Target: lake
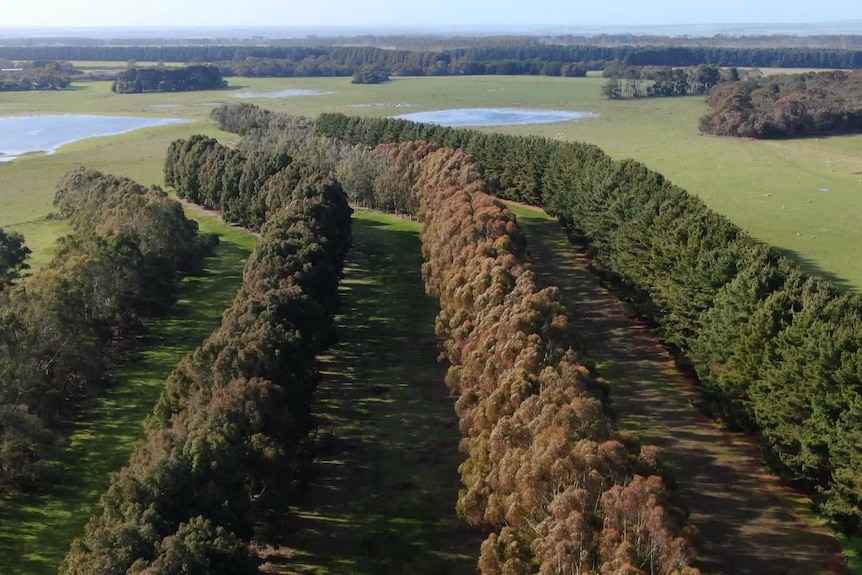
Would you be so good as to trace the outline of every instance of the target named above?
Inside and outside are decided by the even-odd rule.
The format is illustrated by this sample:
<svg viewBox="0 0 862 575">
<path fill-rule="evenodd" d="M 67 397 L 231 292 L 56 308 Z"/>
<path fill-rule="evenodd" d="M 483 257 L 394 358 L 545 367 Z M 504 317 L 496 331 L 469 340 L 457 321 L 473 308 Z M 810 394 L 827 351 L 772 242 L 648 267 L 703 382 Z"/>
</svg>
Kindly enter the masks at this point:
<svg viewBox="0 0 862 575">
<path fill-rule="evenodd" d="M 52 154 L 62 146 L 82 139 L 120 134 L 147 127 L 190 122 L 194 121 L 185 119 L 84 115 L 46 115 L 42 116 L 26 116 L 0 117 L 0 162 L 7 162 L 27 153 L 38 152 Z"/>
<path fill-rule="evenodd" d="M 430 123 L 453 127 L 476 126 L 488 126 L 545 123 L 566 121 L 594 117 L 595 115 L 587 112 L 506 108 L 467 108 L 463 109 L 452 109 L 412 113 L 395 116 L 396 118 L 425 123 Z"/>
</svg>

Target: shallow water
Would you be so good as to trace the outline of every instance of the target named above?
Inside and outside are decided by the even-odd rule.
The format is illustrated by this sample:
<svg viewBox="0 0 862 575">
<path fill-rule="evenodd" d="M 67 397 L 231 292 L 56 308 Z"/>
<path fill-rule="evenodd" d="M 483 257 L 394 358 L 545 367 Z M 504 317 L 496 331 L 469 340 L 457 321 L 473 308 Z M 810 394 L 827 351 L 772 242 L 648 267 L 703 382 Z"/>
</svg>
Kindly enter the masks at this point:
<svg viewBox="0 0 862 575">
<path fill-rule="evenodd" d="M 385 107 L 404 108 L 411 107 L 414 105 L 407 103 L 403 103 L 395 102 L 391 103 L 385 102 L 375 102 L 373 103 L 366 103 L 350 104 L 346 107 L 353 108 L 378 108 Z"/>
<path fill-rule="evenodd" d="M 0 162 L 8 162 L 26 153 L 37 152 L 52 154 L 62 146 L 86 138 L 121 134 L 141 128 L 188 122 L 193 120 L 169 118 L 156 118 L 113 116 L 79 115 L 47 115 L 43 116 L 26 116 L 0 117 Z"/>
<path fill-rule="evenodd" d="M 438 124 L 445 126 L 491 126 L 559 122 L 593 117 L 594 114 L 586 112 L 505 108 L 468 108 L 464 109 L 453 109 L 412 113 L 395 116 L 397 118 L 418 122 Z"/>
<path fill-rule="evenodd" d="M 331 94 L 334 92 L 326 92 L 317 90 L 305 89 L 286 89 L 282 90 L 269 92 L 241 92 L 233 95 L 237 98 L 279 98 L 305 96 L 314 96 L 327 94 Z"/>
</svg>

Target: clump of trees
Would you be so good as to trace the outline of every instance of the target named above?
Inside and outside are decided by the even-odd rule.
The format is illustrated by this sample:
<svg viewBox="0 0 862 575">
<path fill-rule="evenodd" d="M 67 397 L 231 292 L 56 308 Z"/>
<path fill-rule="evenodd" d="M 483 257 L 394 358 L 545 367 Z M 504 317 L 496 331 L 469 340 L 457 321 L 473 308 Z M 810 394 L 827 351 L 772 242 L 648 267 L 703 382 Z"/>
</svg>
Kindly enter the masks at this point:
<svg viewBox="0 0 862 575">
<path fill-rule="evenodd" d="M 5 91 L 58 90 L 67 88 L 71 82 L 72 65 L 66 63 L 56 62 L 33 62 L 16 64 L 9 62 L 10 66 L 0 65 L 0 76 L 0 92 Z"/>
<path fill-rule="evenodd" d="M 389 81 L 389 73 L 385 70 L 379 67 L 373 66 L 363 66 L 355 71 L 352 79 L 352 83 L 357 84 L 379 84 Z"/>
<path fill-rule="evenodd" d="M 606 67 L 602 75 L 610 80 L 602 87 L 602 94 L 611 99 L 622 99 L 652 97 L 664 97 L 707 94 L 714 86 L 722 83 L 740 80 L 740 72 L 735 68 L 722 68 L 712 65 L 702 65 L 683 68 L 675 68 L 667 66 L 631 66 L 615 60 Z M 756 72 L 743 72 L 744 75 L 758 74 Z"/>
<path fill-rule="evenodd" d="M 777 75 L 725 84 L 713 90 L 708 99 L 710 110 L 700 121 L 700 131 L 714 135 L 760 138 L 786 138 L 862 131 L 862 72 L 858 71 L 834 71 L 787 75 Z"/>
<path fill-rule="evenodd" d="M 73 416 L 83 400 L 96 396 L 108 383 L 108 370 L 136 343 L 136 336 L 145 331 L 147 319 L 165 312 L 175 300 L 177 286 L 182 275 L 199 269 L 202 258 L 211 250 L 215 238 L 199 236 L 196 223 L 186 219 L 180 205 L 159 188 L 145 188 L 129 180 L 82 168 L 65 174 L 58 186 L 54 201 L 60 215 L 67 219 L 75 233 L 60 240 L 55 258 L 25 282 L 11 283 L 26 267 L 27 249 L 20 234 L 0 232 L 0 493 L 34 490 L 50 478 L 53 449 L 62 436 L 62 424 Z"/>
<path fill-rule="evenodd" d="M 243 136 L 257 130 L 268 131 L 270 121 L 278 115 L 250 103 L 241 103 L 214 107 L 209 116 L 218 124 L 220 129 Z"/>
<path fill-rule="evenodd" d="M 305 481 L 311 453 L 309 435 L 315 425 L 310 413 L 310 397 L 320 379 L 315 356 L 335 340 L 333 317 L 338 307 L 337 289 L 345 256 L 351 244 L 350 209 L 339 184 L 325 173 L 309 173 L 297 182 L 274 174 L 266 184 L 271 190 L 281 185 L 284 204 L 269 212 L 261 229 L 261 240 L 245 266 L 243 285 L 218 329 L 174 370 L 148 424 L 147 440 L 135 451 L 128 465 L 115 475 L 103 500 L 104 511 L 88 523 L 83 537 L 74 542 L 60 569 L 60 574 L 197 572 L 223 574 L 257 573 L 257 561 L 247 546 L 267 512 L 277 508 L 279 517 Z M 210 148 L 198 147 L 202 155 Z"/>
<path fill-rule="evenodd" d="M 165 92 L 205 90 L 212 90 L 226 87 L 228 83 L 224 79 L 218 67 L 206 65 L 191 65 L 180 68 L 170 68 L 158 67 L 140 68 L 134 67 L 120 72 L 111 87 L 111 91 L 119 94 L 134 93 Z"/>
<path fill-rule="evenodd" d="M 422 139 L 463 149 L 474 156 L 482 168 L 489 190 L 502 197 L 541 206 L 560 220 L 571 240 L 595 256 L 597 270 L 615 289 L 632 312 L 653 323 L 657 333 L 699 377 L 703 387 L 705 409 L 754 434 L 768 464 L 787 480 L 805 488 L 821 512 L 849 533 L 858 533 L 862 524 L 862 418 L 857 407 L 862 404 L 862 330 L 859 325 L 862 296 L 843 293 L 826 280 L 804 273 L 797 264 L 758 242 L 699 200 L 639 163 L 631 160 L 616 161 L 594 146 L 533 137 L 519 137 L 411 123 L 402 120 L 359 118 L 334 114 L 318 117 L 315 130 L 357 146 Z M 728 83 L 715 90 L 734 89 Z"/>
</svg>

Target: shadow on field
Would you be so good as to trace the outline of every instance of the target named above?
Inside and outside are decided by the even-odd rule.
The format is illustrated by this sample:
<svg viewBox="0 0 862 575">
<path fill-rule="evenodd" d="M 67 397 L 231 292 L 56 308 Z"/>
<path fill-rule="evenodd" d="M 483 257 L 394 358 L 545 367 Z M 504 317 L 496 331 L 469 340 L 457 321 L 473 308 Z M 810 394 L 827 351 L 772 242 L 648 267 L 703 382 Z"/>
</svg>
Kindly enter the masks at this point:
<svg viewBox="0 0 862 575">
<path fill-rule="evenodd" d="M 775 248 L 780 254 L 795 262 L 807 273 L 811 275 L 816 275 L 828 280 L 834 284 L 841 290 L 845 292 L 856 292 L 857 288 L 846 279 L 822 268 L 813 260 L 802 255 L 796 251 L 784 248 Z"/>
<path fill-rule="evenodd" d="M 454 508 L 460 484 L 457 469 L 462 459 L 457 449 L 459 434 L 452 399 L 443 381 L 446 368 L 437 362 L 438 347 L 433 328 L 437 302 L 424 294 L 417 224 L 391 216 L 359 211 L 353 216 L 354 247 L 349 256 L 341 291 L 343 305 L 338 319 L 340 342 L 322 362 L 323 377 L 314 409 L 319 425 L 315 443 L 318 456 L 305 500 L 293 510 L 289 528 L 280 534 L 280 547 L 261 550 L 269 560 L 263 571 L 271 573 L 456 574 L 475 573 L 480 539 L 457 517 Z"/>
<path fill-rule="evenodd" d="M 682 503 L 689 509 L 693 523 L 698 527 L 703 541 L 697 566 L 709 574 L 805 575 L 823 573 L 843 574 L 848 572 L 838 540 L 810 523 L 790 504 L 790 498 L 800 498 L 764 470 L 756 448 L 748 438 L 720 429 L 695 408 L 700 398 L 696 385 L 677 370 L 674 360 L 643 325 L 627 317 L 621 304 L 597 284 L 585 260 L 575 254 L 558 223 L 542 212 L 511 206 L 516 211 L 520 225 L 524 229 L 536 274 L 542 284 L 560 286 L 575 326 L 589 354 L 611 386 L 611 396 L 621 429 L 635 431 L 644 442 L 661 446 L 666 464 L 673 470 Z"/>
</svg>

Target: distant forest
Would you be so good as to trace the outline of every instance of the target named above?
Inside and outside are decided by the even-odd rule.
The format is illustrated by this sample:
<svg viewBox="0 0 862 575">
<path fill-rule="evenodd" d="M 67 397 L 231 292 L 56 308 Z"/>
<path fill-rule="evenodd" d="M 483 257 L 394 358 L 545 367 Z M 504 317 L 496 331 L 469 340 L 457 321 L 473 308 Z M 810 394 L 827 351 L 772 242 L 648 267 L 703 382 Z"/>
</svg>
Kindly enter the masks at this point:
<svg viewBox="0 0 862 575">
<path fill-rule="evenodd" d="M 486 43 L 463 48 L 439 50 L 384 49 L 366 46 L 331 46 L 301 47 L 226 45 L 100 46 L 0 46 L 0 57 L 11 60 L 132 61 L 203 63 L 218 65 L 224 75 L 263 76 L 351 76 L 362 66 L 375 66 L 392 75 L 412 76 L 443 75 L 524 74 L 566 76 L 584 75 L 587 70 L 601 70 L 615 59 L 628 66 L 664 66 L 685 67 L 705 64 L 728 67 L 781 67 L 862 69 L 862 49 L 795 47 L 760 47 L 682 46 L 670 45 L 645 47 L 628 45 L 606 46 L 585 44 L 565 45 L 530 42 L 501 45 L 485 38 Z"/>
</svg>

